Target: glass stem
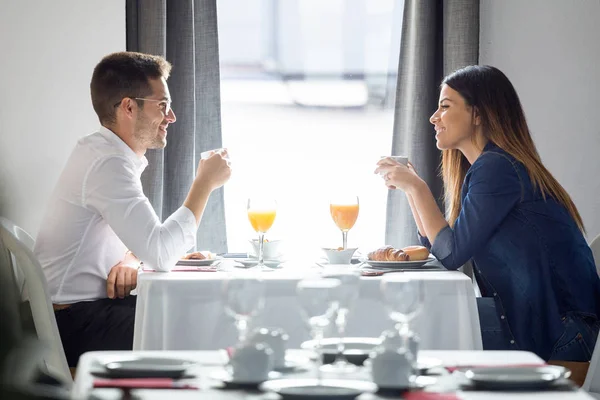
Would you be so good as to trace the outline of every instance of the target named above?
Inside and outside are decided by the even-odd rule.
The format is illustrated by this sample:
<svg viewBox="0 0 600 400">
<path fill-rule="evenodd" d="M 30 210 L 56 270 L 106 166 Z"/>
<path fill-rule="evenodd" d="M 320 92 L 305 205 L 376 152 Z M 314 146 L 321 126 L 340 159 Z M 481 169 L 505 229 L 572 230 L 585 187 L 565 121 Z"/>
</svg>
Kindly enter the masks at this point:
<svg viewBox="0 0 600 400">
<path fill-rule="evenodd" d="M 238 331 L 238 341 L 240 344 L 244 342 L 245 342 L 247 334 L 248 325 L 248 321 L 244 318 L 238 318 L 235 320 L 235 324 Z"/>
<path fill-rule="evenodd" d="M 322 360 L 323 355 L 322 354 L 321 342 L 323 335 L 322 329 L 317 328 L 313 328 L 312 335 L 315 341 L 315 351 L 317 355 L 316 368 L 316 373 L 317 385 L 321 385 L 322 376 L 321 371 L 321 367 L 323 363 Z"/>
<path fill-rule="evenodd" d="M 262 270 L 262 266 L 264 265 L 263 253 L 264 245 L 264 232 L 258 232 L 259 237 L 258 242 L 259 240 L 258 262 L 258 265 Z"/>
<path fill-rule="evenodd" d="M 342 231 L 343 239 L 343 250 L 346 250 L 347 248 L 347 235 L 348 231 L 344 230 Z"/>
<path fill-rule="evenodd" d="M 344 340 L 346 321 L 346 316 L 347 310 L 343 309 L 339 309 L 336 320 L 336 324 L 338 332 L 339 340 L 337 346 L 337 355 L 335 360 L 335 364 L 341 363 L 342 364 L 346 363 L 346 359 L 344 355 L 345 345 Z"/>
</svg>

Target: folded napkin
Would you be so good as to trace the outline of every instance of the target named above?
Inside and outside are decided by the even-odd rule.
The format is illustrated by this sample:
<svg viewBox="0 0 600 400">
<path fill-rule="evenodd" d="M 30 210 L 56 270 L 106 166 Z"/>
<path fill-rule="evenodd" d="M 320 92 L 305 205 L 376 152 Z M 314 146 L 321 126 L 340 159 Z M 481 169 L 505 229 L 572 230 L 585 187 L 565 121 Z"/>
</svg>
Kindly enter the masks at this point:
<svg viewBox="0 0 600 400">
<path fill-rule="evenodd" d="M 530 368 L 535 367 L 542 367 L 548 365 L 544 363 L 532 363 L 530 364 L 513 364 L 491 365 L 469 365 L 449 366 L 445 366 L 446 370 L 452 373 L 457 370 L 460 370 L 476 368 L 505 368 L 526 367 Z"/>
<path fill-rule="evenodd" d="M 453 393 L 440 393 L 432 392 L 416 391 L 407 392 L 401 395 L 404 400 L 460 400 L 460 397 Z"/>
<path fill-rule="evenodd" d="M 169 271 L 172 272 L 217 272 L 217 267 L 209 266 L 205 267 L 183 266 L 176 266 Z M 144 268 L 143 271 L 146 272 L 157 272 L 156 270 L 152 269 Z"/>
<path fill-rule="evenodd" d="M 168 378 L 121 378 L 117 379 L 95 379 L 93 383 L 93 388 L 112 388 L 135 389 L 141 388 L 154 389 L 198 389 L 198 387 L 192 384 L 175 381 L 174 379 Z"/>
</svg>

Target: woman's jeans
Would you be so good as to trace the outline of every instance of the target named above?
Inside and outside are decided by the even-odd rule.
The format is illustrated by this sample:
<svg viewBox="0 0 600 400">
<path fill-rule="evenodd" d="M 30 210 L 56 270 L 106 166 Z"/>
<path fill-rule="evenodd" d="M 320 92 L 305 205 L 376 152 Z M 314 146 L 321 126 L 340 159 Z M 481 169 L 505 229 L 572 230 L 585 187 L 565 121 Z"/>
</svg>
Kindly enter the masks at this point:
<svg viewBox="0 0 600 400">
<path fill-rule="evenodd" d="M 562 335 L 555 345 L 550 360 L 573 361 L 590 361 L 593 353 L 600 326 L 600 322 L 596 318 L 570 312 L 562 318 L 565 329 Z"/>
<path fill-rule="evenodd" d="M 562 319 L 564 329 L 563 333 L 555 345 L 549 360 L 584 362 L 590 361 L 596 342 L 600 328 L 600 322 L 595 317 L 578 314 L 573 312 L 568 312 Z M 489 297 L 477 298 L 477 303 L 481 329 L 483 345 L 484 350 L 514 350 L 516 345 L 510 343 L 510 336 L 503 330 L 501 322 L 496 309 L 494 299 Z"/>
</svg>

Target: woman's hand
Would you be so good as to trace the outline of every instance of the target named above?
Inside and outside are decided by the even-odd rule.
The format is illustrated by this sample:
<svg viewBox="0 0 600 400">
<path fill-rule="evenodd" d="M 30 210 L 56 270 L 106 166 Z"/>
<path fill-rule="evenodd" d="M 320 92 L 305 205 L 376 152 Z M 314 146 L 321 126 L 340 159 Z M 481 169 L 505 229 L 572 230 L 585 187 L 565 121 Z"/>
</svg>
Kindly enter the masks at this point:
<svg viewBox="0 0 600 400">
<path fill-rule="evenodd" d="M 400 189 L 409 194 L 414 189 L 420 184 L 425 182 L 418 176 L 413 166 L 409 161 L 408 165 L 404 165 L 391 158 L 387 157 L 379 160 L 375 172 L 381 175 L 385 182 L 386 186 L 390 189 Z"/>
</svg>

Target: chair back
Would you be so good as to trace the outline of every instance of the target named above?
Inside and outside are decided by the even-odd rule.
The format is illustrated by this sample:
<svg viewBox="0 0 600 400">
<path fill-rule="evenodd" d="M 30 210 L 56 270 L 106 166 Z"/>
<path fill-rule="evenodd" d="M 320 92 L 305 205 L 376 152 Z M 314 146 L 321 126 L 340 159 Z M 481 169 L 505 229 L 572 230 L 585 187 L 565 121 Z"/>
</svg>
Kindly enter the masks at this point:
<svg viewBox="0 0 600 400">
<path fill-rule="evenodd" d="M 20 228 L 14 229 L 14 224 L 7 222 L 6 218 L 2 218 L 0 226 L 0 240 L 4 248 L 8 253 L 7 258 L 13 261 L 10 266 L 12 274 L 17 270 L 23 279 L 23 283 L 28 299 L 31 313 L 38 338 L 46 347 L 49 351 L 44 356 L 44 361 L 48 372 L 62 381 L 70 387 L 72 383 L 72 379 L 62 344 L 47 287 L 47 282 L 42 268 L 34 254 L 31 247 L 33 241 L 29 235 Z M 22 241 L 14 232 L 19 233 L 26 240 Z M 12 225 L 12 230 L 6 227 Z"/>
</svg>

